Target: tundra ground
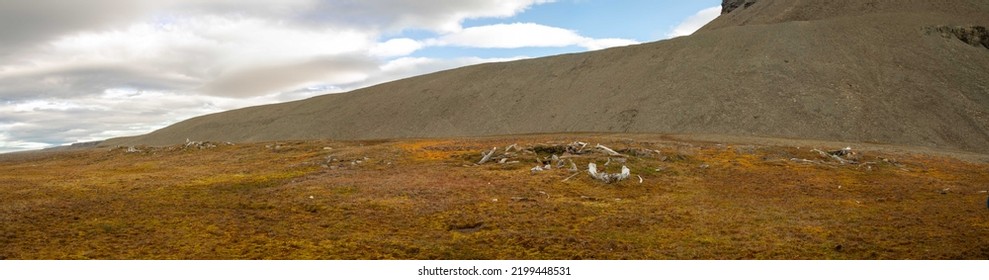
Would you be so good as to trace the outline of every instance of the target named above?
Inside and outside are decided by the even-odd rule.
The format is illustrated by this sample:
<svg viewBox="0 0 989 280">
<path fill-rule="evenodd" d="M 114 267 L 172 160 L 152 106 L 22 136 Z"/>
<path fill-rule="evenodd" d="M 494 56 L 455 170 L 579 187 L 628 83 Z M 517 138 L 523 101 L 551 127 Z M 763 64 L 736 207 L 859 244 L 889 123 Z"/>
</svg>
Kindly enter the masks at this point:
<svg viewBox="0 0 989 280">
<path fill-rule="evenodd" d="M 205 143 L 165 147 L 103 148 L 0 156 L 0 259 L 989 259 L 988 163 L 935 155 L 866 149 L 837 159 L 811 150 L 833 151 L 844 147 L 734 144 L 655 137 L 612 135 L 538 135 L 505 137 L 361 142 L 306 141 L 247 144 Z M 586 166 L 592 162 L 611 174 L 626 166 L 631 170 L 631 178 L 610 185 L 589 177 Z M 576 140 L 590 143 L 580 154 L 566 149 Z M 492 147 L 498 147 L 491 162 L 476 164 Z M 616 157 L 593 147 L 599 143 L 621 154 Z M 532 171 L 538 162 L 551 165 L 549 170 Z M 551 157 L 562 158 L 562 169 Z M 504 150 L 514 143 L 520 149 Z"/>
</svg>

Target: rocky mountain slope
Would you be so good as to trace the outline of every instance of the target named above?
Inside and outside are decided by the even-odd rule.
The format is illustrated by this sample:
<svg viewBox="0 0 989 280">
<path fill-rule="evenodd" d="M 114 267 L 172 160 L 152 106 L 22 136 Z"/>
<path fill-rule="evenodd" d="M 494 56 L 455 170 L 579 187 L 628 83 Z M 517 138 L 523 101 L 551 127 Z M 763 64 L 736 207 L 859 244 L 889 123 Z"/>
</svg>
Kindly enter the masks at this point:
<svg viewBox="0 0 989 280">
<path fill-rule="evenodd" d="M 299 101 L 248 108 L 193 118 L 146 135 L 108 140 L 103 145 L 167 145 L 193 140 L 244 142 L 296 139 L 343 139 L 418 138 L 572 132 L 631 132 L 734 135 L 898 144 L 980 152 L 989 151 L 989 47 L 984 26 L 989 26 L 989 2 L 972 0 L 927 1 L 911 0 L 842 0 L 836 1 L 726 0 L 725 13 L 692 36 L 600 51 L 511 62 L 476 65 L 392 82 L 347 93 L 327 95 Z"/>
</svg>

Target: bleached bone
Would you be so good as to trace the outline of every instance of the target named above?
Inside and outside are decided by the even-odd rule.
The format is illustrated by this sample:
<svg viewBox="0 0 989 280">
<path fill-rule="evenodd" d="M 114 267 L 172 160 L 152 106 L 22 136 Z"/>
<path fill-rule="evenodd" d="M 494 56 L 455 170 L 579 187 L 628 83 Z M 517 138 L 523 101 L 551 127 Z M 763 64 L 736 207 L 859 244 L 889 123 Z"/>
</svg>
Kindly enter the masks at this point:
<svg viewBox="0 0 989 280">
<path fill-rule="evenodd" d="M 556 165 L 556 168 L 563 168 L 565 165 L 565 161 L 564 161 L 559 157 L 554 154 L 553 156 L 552 154 L 552 163 L 553 161 Z"/>
<path fill-rule="evenodd" d="M 621 181 L 630 178 L 630 169 L 623 165 L 621 173 L 616 173 L 612 174 L 603 172 L 598 172 L 596 164 L 592 162 L 588 164 L 588 172 L 592 177 L 605 183 L 611 183 Z"/>
<path fill-rule="evenodd" d="M 850 162 L 840 157 L 838 154 L 842 152 L 845 152 L 847 150 L 839 150 L 838 152 L 830 153 L 822 151 L 818 149 L 813 149 L 812 151 L 818 152 L 822 157 L 828 158 L 832 158 L 838 161 L 842 164 L 846 164 Z"/>
<path fill-rule="evenodd" d="M 621 154 L 617 152 L 612 149 L 607 147 L 600 144 L 598 144 L 594 147 L 604 151 L 610 155 L 613 156 L 622 156 Z"/>
<path fill-rule="evenodd" d="M 482 152 L 483 157 L 482 158 L 478 163 L 479 165 L 484 163 L 490 160 L 492 155 L 496 152 L 497 148 L 498 147 L 494 147 L 490 152 L 486 154 Z"/>
<path fill-rule="evenodd" d="M 578 175 L 580 175 L 580 173 L 576 173 L 568 177 L 561 181 L 562 182 L 566 182 L 574 177 Z"/>
<path fill-rule="evenodd" d="M 811 163 L 813 164 L 820 163 L 815 161 L 805 159 L 793 158 L 790 159 L 790 160 L 795 162 L 806 163 Z"/>
<path fill-rule="evenodd" d="M 567 147 L 567 152 L 569 152 L 573 154 L 580 154 L 582 153 L 584 148 L 588 145 L 588 143 L 577 141 L 570 143 Z"/>
</svg>

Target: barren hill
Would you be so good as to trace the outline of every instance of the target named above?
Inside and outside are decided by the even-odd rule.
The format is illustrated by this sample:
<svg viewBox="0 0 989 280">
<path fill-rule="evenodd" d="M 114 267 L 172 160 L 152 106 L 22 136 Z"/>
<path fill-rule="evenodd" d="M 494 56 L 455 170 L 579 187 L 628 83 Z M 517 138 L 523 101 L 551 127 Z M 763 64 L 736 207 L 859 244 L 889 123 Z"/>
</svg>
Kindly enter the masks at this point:
<svg viewBox="0 0 989 280">
<path fill-rule="evenodd" d="M 142 136 L 108 140 L 107 145 L 160 145 L 182 143 L 185 139 L 241 142 L 321 138 L 342 139 L 417 138 L 567 132 L 633 132 L 699 134 L 718 134 L 900 144 L 982 152 L 989 151 L 989 44 L 985 26 L 989 26 L 989 2 L 977 0 L 922 1 L 916 0 L 836 1 L 726 0 L 726 13 L 692 36 L 627 47 L 512 62 L 477 65 L 392 82 L 347 93 L 327 95 L 299 101 L 241 109 L 194 118 Z"/>
</svg>

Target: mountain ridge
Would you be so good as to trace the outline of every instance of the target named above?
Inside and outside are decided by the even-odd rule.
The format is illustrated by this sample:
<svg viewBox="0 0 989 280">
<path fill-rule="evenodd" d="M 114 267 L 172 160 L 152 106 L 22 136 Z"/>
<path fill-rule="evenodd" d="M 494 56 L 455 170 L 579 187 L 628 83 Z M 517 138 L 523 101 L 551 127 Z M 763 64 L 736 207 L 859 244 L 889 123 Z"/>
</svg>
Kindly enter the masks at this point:
<svg viewBox="0 0 989 280">
<path fill-rule="evenodd" d="M 346 93 L 326 95 L 298 101 L 246 108 L 193 118 L 142 136 L 110 139 L 103 145 L 169 145 L 191 140 L 243 142 L 313 139 L 363 140 L 368 139 L 454 137 L 541 133 L 592 132 L 714 134 L 897 144 L 970 151 L 989 151 L 989 49 L 977 47 L 952 37 L 929 33 L 930 26 L 989 26 L 989 5 L 972 1 L 954 0 L 931 4 L 926 1 L 906 1 L 918 7 L 899 7 L 892 1 L 839 1 L 852 8 L 874 2 L 877 11 L 840 16 L 794 17 L 801 20 L 774 21 L 767 13 L 790 10 L 791 15 L 813 14 L 792 9 L 811 9 L 810 1 L 782 1 L 758 0 L 753 5 L 724 14 L 691 36 L 593 52 L 470 66 L 386 83 Z"/>
</svg>

